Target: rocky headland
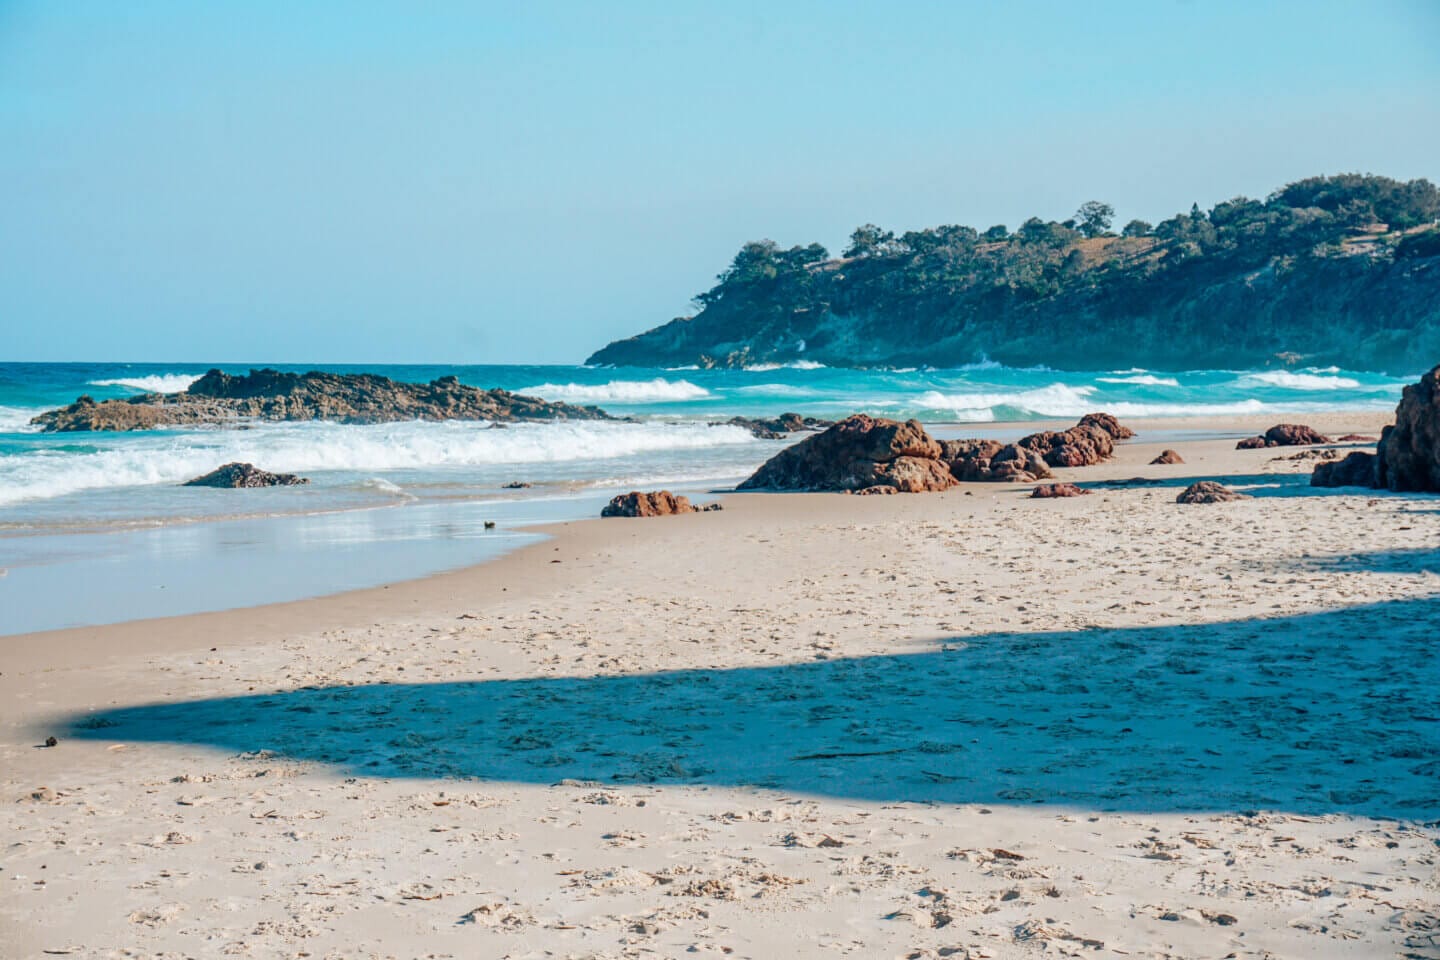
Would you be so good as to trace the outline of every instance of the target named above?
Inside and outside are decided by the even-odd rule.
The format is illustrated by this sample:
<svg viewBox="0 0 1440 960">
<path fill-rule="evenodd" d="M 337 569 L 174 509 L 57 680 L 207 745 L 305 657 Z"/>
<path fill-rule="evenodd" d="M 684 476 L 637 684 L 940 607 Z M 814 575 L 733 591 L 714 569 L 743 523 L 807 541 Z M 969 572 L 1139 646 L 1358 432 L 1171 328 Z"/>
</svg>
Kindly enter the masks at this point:
<svg viewBox="0 0 1440 960">
<path fill-rule="evenodd" d="M 614 420 L 600 408 L 548 401 L 499 389 L 486 390 L 462 384 L 452 375 L 426 383 L 407 383 L 372 374 L 288 373 L 266 368 L 237 377 L 213 368 L 183 392 L 169 394 L 149 393 L 123 399 L 97 401 L 88 395 L 65 407 L 38 415 L 31 422 L 47 432 L 143 430 L 174 426 L 237 425 L 247 421 L 298 421 L 321 420 L 350 424 L 367 424 L 404 421 L 482 420 L 500 422 L 576 419 L 585 420 Z"/>
<path fill-rule="evenodd" d="M 1375 453 L 1354 450 L 1342 460 L 1317 465 L 1311 479 L 1312 486 L 1325 487 L 1359 486 L 1411 492 L 1440 492 L 1440 364 L 1423 375 L 1419 382 L 1405 387 L 1396 411 L 1395 424 L 1384 427 Z"/>
</svg>

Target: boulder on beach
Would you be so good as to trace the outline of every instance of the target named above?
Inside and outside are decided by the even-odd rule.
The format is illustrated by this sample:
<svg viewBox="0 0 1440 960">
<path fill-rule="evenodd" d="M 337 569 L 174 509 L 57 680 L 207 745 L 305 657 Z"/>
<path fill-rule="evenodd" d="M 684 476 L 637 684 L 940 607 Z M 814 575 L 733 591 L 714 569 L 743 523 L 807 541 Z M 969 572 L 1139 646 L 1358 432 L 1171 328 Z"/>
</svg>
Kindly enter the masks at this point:
<svg viewBox="0 0 1440 960">
<path fill-rule="evenodd" d="M 208 473 L 185 482 L 182 486 L 198 486 L 220 488 L 253 488 L 307 484 L 310 480 L 291 474 L 277 474 L 260 469 L 248 462 L 230 462 Z"/>
<path fill-rule="evenodd" d="M 1331 443 L 1330 439 L 1306 425 L 1290 424 L 1277 424 L 1261 435 L 1244 439 L 1237 443 L 1236 449 L 1255 449 L 1279 446 L 1293 446 Z"/>
<path fill-rule="evenodd" d="M 1217 482 L 1211 481 L 1199 481 L 1191 485 L 1178 495 L 1176 502 L 1183 504 L 1206 504 L 1251 499 L 1250 496 L 1230 489 Z"/>
<path fill-rule="evenodd" d="M 1043 457 L 1035 451 L 1019 444 L 1002 444 L 997 440 L 967 440 L 943 441 L 942 446 L 942 458 L 948 462 L 953 476 L 959 481 L 986 482 L 1031 482 L 1052 477 L 1051 472 Z"/>
<path fill-rule="evenodd" d="M 1183 458 L 1177 451 L 1172 449 L 1165 449 L 1160 454 L 1150 461 L 1150 465 L 1178 465 L 1186 463 Z"/>
<path fill-rule="evenodd" d="M 1405 387 L 1396 410 L 1396 422 L 1383 430 L 1377 449 L 1378 465 L 1376 485 L 1397 491 L 1440 492 L 1440 365 L 1423 375 L 1419 382 Z"/>
<path fill-rule="evenodd" d="M 1064 498 L 1089 495 L 1090 491 L 1079 487 L 1073 483 L 1059 482 L 1060 483 L 1042 484 L 1037 486 L 1032 490 L 1031 498 Z"/>
<path fill-rule="evenodd" d="M 1084 415 L 1078 423 L 1080 427 L 1094 426 L 1103 430 L 1115 440 L 1121 440 L 1133 438 L 1136 434 L 1133 430 L 1121 424 L 1116 417 L 1108 413 L 1098 412 Z"/>
<path fill-rule="evenodd" d="M 739 486 L 741 490 L 861 491 L 874 486 L 890 486 L 903 493 L 946 489 L 956 482 L 942 456 L 943 449 L 916 420 L 902 422 L 856 414 L 779 452 Z"/>
<path fill-rule="evenodd" d="M 1311 485 L 1317 487 L 1345 487 L 1349 486 L 1374 487 L 1378 485 L 1378 468 L 1379 460 L 1376 454 L 1365 451 L 1353 451 L 1342 460 L 1334 460 L 1317 464 L 1311 477 Z"/>
<path fill-rule="evenodd" d="M 651 492 L 634 491 L 614 497 L 607 506 L 602 509 L 601 517 L 652 517 L 722 510 L 722 506 L 718 502 L 696 507 L 684 495 L 675 495 L 667 490 Z"/>
</svg>

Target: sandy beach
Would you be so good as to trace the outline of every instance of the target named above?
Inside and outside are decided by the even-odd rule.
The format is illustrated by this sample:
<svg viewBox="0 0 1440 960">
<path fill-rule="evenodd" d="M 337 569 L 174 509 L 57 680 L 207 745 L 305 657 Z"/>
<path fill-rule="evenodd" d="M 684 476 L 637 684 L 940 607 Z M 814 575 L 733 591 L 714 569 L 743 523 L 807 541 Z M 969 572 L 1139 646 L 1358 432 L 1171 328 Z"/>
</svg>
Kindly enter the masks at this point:
<svg viewBox="0 0 1440 960">
<path fill-rule="evenodd" d="M 1293 449 L 1235 451 L 1235 437 L 1270 426 L 1267 419 L 1143 421 L 1112 463 L 1057 473 L 1093 491 L 1071 500 L 1029 500 L 1027 485 L 965 484 L 944 493 L 885 497 L 761 494 L 723 495 L 724 512 L 647 520 L 592 520 L 545 528 L 550 538 L 484 565 L 378 589 L 258 608 L 0 639 L 0 955 L 7 957 L 941 957 L 1109 956 L 1251 958 L 1440 957 L 1440 497 L 1311 488 Z M 1190 478 L 1221 479 L 1256 496 L 1233 504 L 1177 506 L 1174 496 Z M 1387 416 L 1353 413 L 1304 417 L 1322 432 L 1377 434 Z M 1221 439 L 1156 443 L 1146 435 L 1204 427 Z M 1168 445 L 1186 464 L 1147 466 Z"/>
</svg>

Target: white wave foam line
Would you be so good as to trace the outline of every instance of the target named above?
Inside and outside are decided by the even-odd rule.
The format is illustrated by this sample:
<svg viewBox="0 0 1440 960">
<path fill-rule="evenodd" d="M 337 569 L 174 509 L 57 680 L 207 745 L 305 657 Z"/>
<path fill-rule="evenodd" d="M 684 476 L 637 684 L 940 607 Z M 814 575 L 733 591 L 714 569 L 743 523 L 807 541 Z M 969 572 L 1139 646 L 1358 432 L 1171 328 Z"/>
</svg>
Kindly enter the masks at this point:
<svg viewBox="0 0 1440 960">
<path fill-rule="evenodd" d="M 166 393 L 174 393 L 183 391 L 202 377 L 197 374 L 160 374 L 130 378 L 103 379 L 87 381 L 92 386 L 116 386 L 128 388 L 143 392 Z"/>
<path fill-rule="evenodd" d="M 1246 375 L 1240 378 L 1240 383 L 1261 384 L 1289 389 L 1310 390 L 1354 389 L 1361 386 L 1359 381 L 1349 378 L 1336 376 L 1305 373 L 1294 373 L 1286 371 L 1265 371 Z"/>
<path fill-rule="evenodd" d="M 516 392 L 549 400 L 576 403 L 623 403 L 678 402 L 710 397 L 709 391 L 686 380 L 671 381 L 661 378 L 645 381 L 629 381 L 619 380 L 597 385 L 573 383 L 562 384 L 546 383 L 524 388 Z"/>
<path fill-rule="evenodd" d="M 1097 381 L 1102 383 L 1176 387 L 1180 387 L 1177 378 L 1163 377 L 1158 377 L 1154 375 L 1144 373 L 1129 376 L 1111 377 L 1098 377 Z"/>
<path fill-rule="evenodd" d="M 30 420 L 42 412 L 47 408 L 31 408 L 0 406 L 0 433 L 26 433 L 37 432 L 40 428 L 30 425 Z"/>
<path fill-rule="evenodd" d="M 183 482 L 229 461 L 246 461 L 276 472 L 355 470 L 373 476 L 378 470 L 604 460 L 654 452 L 687 450 L 759 442 L 743 428 L 654 423 L 624 424 L 569 421 L 545 424 L 518 424 L 500 431 L 475 423 L 411 423 L 362 426 L 311 423 L 270 425 L 247 431 L 213 431 L 120 439 L 95 452 L 74 454 L 47 449 L 0 459 L 0 504 L 55 497 L 84 490 Z"/>
<path fill-rule="evenodd" d="M 800 360 L 787 363 L 763 363 L 746 366 L 742 369 L 748 372 L 768 372 L 782 369 L 801 370 L 809 370 L 826 369 L 826 365 L 815 361 Z"/>
<path fill-rule="evenodd" d="M 947 394 L 937 391 L 927 391 L 916 399 L 917 406 L 923 409 L 953 411 L 959 413 L 969 411 L 991 411 L 993 420 L 993 409 L 1002 406 L 1016 407 L 1037 414 L 1051 416 L 1077 416 L 1090 411 L 1095 405 L 1087 399 L 1097 389 L 1089 386 L 1072 387 L 1062 383 L 1056 383 L 1045 387 L 1010 393 Z"/>
</svg>

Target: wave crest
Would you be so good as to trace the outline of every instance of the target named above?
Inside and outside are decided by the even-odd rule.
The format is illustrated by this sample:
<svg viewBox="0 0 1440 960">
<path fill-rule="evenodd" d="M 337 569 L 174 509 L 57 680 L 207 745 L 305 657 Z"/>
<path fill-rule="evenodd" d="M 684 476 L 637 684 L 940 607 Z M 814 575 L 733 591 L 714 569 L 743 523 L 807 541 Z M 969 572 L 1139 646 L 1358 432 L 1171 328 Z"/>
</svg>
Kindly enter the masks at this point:
<svg viewBox="0 0 1440 960">
<path fill-rule="evenodd" d="M 559 384 L 545 383 L 521 389 L 516 392 L 549 400 L 576 403 L 629 403 L 680 402 L 711 397 L 710 391 L 686 380 L 669 381 L 661 377 L 646 381 L 632 381 L 618 380 L 598 385 L 574 383 Z"/>
<path fill-rule="evenodd" d="M 1158 377 L 1154 375 L 1144 373 L 1129 376 L 1113 377 L 1098 377 L 1097 381 L 1102 383 L 1176 387 L 1180 386 L 1178 379 L 1171 377 Z"/>
<path fill-rule="evenodd" d="M 88 381 L 89 385 L 123 387 L 147 393 L 173 393 L 182 392 L 201 378 L 201 374 L 159 374 L 128 378 L 101 379 Z"/>
<path fill-rule="evenodd" d="M 1240 383 L 1251 383 L 1290 389 L 1303 390 L 1352 389 L 1361 387 L 1361 382 L 1351 378 L 1311 373 L 1297 373 L 1286 371 L 1265 371 L 1246 375 L 1240 378 Z"/>
</svg>

